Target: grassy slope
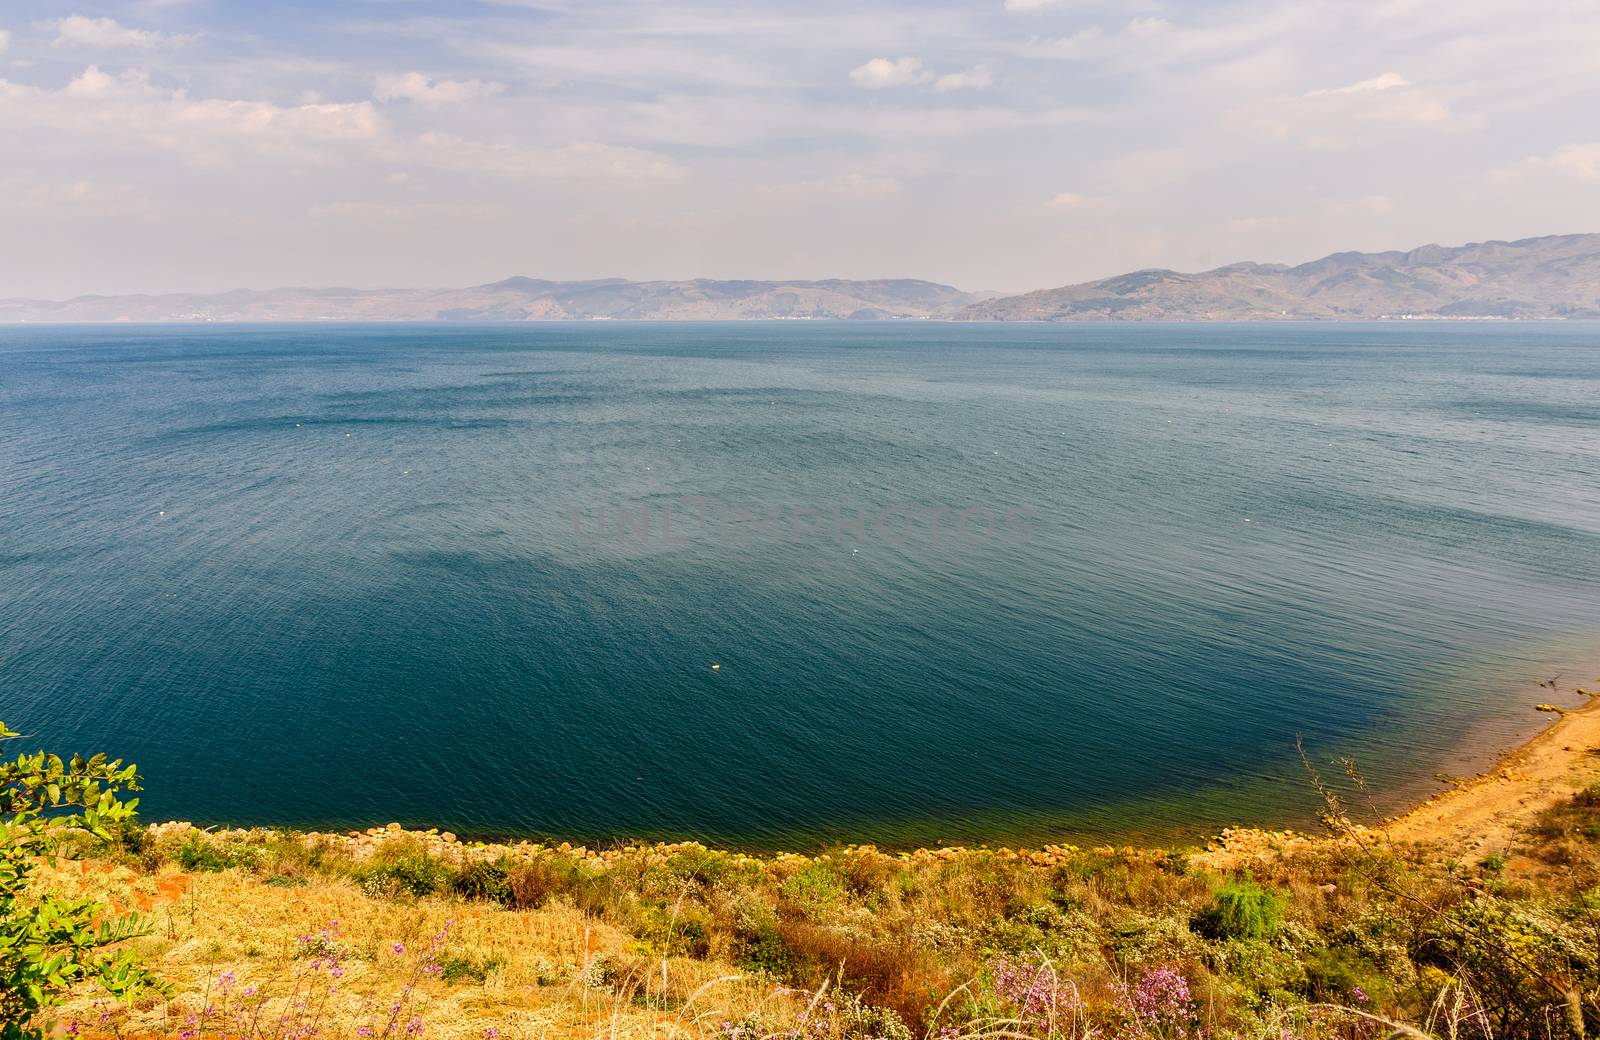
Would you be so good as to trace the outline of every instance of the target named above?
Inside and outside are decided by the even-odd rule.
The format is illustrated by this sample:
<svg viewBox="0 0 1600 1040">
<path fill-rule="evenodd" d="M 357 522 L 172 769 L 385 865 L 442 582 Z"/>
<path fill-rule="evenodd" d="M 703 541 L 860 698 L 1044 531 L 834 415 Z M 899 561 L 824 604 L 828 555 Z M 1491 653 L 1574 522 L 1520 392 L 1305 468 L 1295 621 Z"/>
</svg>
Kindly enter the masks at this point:
<svg viewBox="0 0 1600 1040">
<path fill-rule="evenodd" d="M 1371 1035 L 1380 1028 L 1356 1012 L 1380 1015 L 1460 1037 L 1557 1037 L 1600 1026 L 1600 787 L 1593 787 L 1600 716 L 1572 714 L 1542 741 L 1562 755 L 1514 758 L 1487 777 L 1382 832 L 1348 829 L 1329 839 L 1235 831 L 1209 850 L 940 850 L 893 856 L 870 848 L 759 858 L 683 845 L 590 849 L 461 845 L 445 836 L 389 830 L 339 836 L 257 831 L 206 834 L 178 824 L 146 829 L 121 851 L 87 850 L 44 871 L 43 884 L 145 914 L 154 931 L 136 944 L 175 991 L 127 1010 L 101 1007 L 88 992 L 60 1020 L 86 1034 L 227 1036 L 374 1035 L 581 1037 L 882 1037 L 1002 1031 L 1036 1037 L 1132 1036 L 1182 1040 L 1208 1035 L 1269 1038 Z"/>
</svg>

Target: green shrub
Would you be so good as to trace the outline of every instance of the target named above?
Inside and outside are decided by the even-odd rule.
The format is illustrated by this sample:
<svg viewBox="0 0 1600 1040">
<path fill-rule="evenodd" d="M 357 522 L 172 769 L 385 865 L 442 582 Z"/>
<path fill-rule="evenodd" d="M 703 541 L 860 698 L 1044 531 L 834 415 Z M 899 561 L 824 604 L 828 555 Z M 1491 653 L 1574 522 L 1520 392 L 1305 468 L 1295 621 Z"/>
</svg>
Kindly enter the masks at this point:
<svg viewBox="0 0 1600 1040">
<path fill-rule="evenodd" d="M 383 857 L 358 874 L 358 878 L 364 890 L 374 895 L 422 897 L 448 889 L 456 876 L 454 871 L 446 864 L 424 852 L 410 852 L 391 857 Z"/>
<path fill-rule="evenodd" d="M 796 957 L 776 926 L 765 926 L 742 937 L 735 959 L 737 966 L 747 971 L 762 973 L 777 978 L 788 978 L 797 968 Z"/>
<path fill-rule="evenodd" d="M 464 898 L 501 903 L 508 903 L 510 895 L 507 869 L 499 863 L 480 863 L 465 865 L 452 881 L 452 889 Z"/>
<path fill-rule="evenodd" d="M 198 872 L 217 872 L 236 867 L 253 869 L 261 863 L 263 856 L 261 849 L 240 843 L 221 843 L 199 831 L 190 833 L 178 851 L 178 862 L 186 870 Z"/>
<path fill-rule="evenodd" d="M 832 865 L 823 860 L 808 864 L 784 881 L 780 888 L 780 894 L 783 900 L 804 916 L 816 919 L 825 917 L 843 903 L 847 894 L 846 881 Z"/>
<path fill-rule="evenodd" d="M 705 921 L 690 908 L 669 905 L 661 900 L 642 904 L 640 911 L 640 920 L 636 933 L 643 951 L 651 957 L 679 956 L 704 957 L 709 951 L 709 930 Z"/>
<path fill-rule="evenodd" d="M 105 908 L 92 900 L 65 901 L 49 892 L 28 892 L 30 878 L 40 859 L 54 855 L 64 837 L 87 834 L 109 843 L 121 825 L 133 819 L 138 799 L 119 799 L 120 792 L 139 790 L 136 767 L 98 755 L 88 759 L 74 755 L 69 762 L 42 751 L 0 763 L 0 1040 L 34 1040 L 45 1035 L 38 1016 L 59 1003 L 80 983 L 94 981 L 116 999 L 128 1000 L 145 988 L 162 988 L 129 952 L 112 948 L 149 930 L 134 916 L 108 917 Z M 18 737 L 0 721 L 0 741 Z"/>
<path fill-rule="evenodd" d="M 1388 986 L 1388 973 L 1353 949 L 1341 946 L 1310 950 L 1304 960 L 1306 983 L 1305 996 L 1321 1002 L 1338 1003 L 1360 1002 L 1358 995 L 1365 995 L 1369 1000 L 1384 993 Z"/>
<path fill-rule="evenodd" d="M 1251 940 L 1271 938 L 1279 929 L 1288 900 L 1283 894 L 1264 888 L 1250 880 L 1246 879 L 1227 883 L 1215 893 L 1212 906 L 1195 915 L 1192 925 L 1197 932 L 1214 940 L 1230 939 Z"/>
<path fill-rule="evenodd" d="M 480 960 L 465 956 L 447 956 L 439 960 L 440 976 L 442 981 L 449 985 L 469 981 L 482 985 L 491 973 L 503 964 L 503 960 L 496 958 Z"/>
</svg>

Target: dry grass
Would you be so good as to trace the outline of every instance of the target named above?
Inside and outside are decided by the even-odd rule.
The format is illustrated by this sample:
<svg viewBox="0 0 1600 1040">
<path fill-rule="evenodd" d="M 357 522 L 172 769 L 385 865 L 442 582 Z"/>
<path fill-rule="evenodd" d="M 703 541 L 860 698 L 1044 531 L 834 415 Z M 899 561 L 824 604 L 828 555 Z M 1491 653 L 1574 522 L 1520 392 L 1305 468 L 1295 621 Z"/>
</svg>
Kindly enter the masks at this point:
<svg viewBox="0 0 1600 1040">
<path fill-rule="evenodd" d="M 393 1033 L 402 1034 L 413 1017 L 420 1019 L 428 1037 L 686 1037 L 713 1032 L 721 1022 L 759 1009 L 781 1021 L 798 1012 L 791 997 L 722 963 L 684 958 L 644 958 L 634 938 L 563 903 L 522 911 L 434 896 L 401 902 L 369 896 L 349 879 L 313 876 L 283 888 L 239 869 L 193 875 L 165 867 L 152 875 L 97 861 L 64 862 L 42 872 L 38 882 L 65 894 L 100 899 L 116 910 L 138 910 L 154 929 L 135 946 L 174 990 L 171 1001 L 149 999 L 102 1022 L 106 1007 L 87 995 L 67 1006 L 59 1018 L 80 1023 L 85 1035 L 170 1036 L 195 1028 L 200 1036 L 237 1035 L 236 1010 L 268 998 L 256 1021 L 269 1023 L 286 1012 L 301 1025 L 316 1019 L 319 1037 L 354 1036 L 364 1026 L 381 1036 L 396 1002 L 404 1005 Z M 314 964 L 301 938 L 334 928 L 332 941 L 348 952 L 334 969 Z M 434 936 L 448 933 L 438 952 L 439 973 L 426 971 L 421 958 Z"/>
</svg>

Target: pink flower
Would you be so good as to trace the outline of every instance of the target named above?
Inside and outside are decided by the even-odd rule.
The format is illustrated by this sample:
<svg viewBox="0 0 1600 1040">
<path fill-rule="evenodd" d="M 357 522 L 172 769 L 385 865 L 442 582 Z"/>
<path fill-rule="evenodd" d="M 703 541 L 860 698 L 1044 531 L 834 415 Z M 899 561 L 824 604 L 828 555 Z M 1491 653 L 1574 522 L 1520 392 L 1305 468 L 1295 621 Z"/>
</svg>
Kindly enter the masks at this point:
<svg viewBox="0 0 1600 1040">
<path fill-rule="evenodd" d="M 1053 968 L 1047 963 L 1036 964 L 1002 959 L 992 968 L 996 994 L 1020 1019 L 1024 1027 L 1046 1033 L 1055 1032 L 1054 1024 L 1058 1015 L 1072 1012 L 1078 1005 L 1076 990 L 1069 985 L 1064 985 Z"/>
<path fill-rule="evenodd" d="M 1123 1003 L 1136 1019 L 1141 1031 L 1147 1035 L 1159 1033 L 1183 1037 L 1195 1023 L 1197 1012 L 1187 981 L 1179 972 L 1169 966 L 1146 969 L 1132 988 L 1124 988 L 1122 994 Z"/>
</svg>

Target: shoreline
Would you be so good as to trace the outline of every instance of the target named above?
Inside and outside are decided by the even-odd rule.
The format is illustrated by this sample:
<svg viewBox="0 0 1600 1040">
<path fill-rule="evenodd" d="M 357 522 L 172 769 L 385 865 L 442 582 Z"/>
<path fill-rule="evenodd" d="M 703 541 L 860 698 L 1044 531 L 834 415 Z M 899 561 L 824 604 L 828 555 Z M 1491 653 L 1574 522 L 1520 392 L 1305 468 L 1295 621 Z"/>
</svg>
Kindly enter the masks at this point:
<svg viewBox="0 0 1600 1040">
<path fill-rule="evenodd" d="M 1533 816 L 1600 779 L 1600 688 L 1578 687 L 1574 693 L 1586 700 L 1576 708 L 1556 708 L 1554 722 L 1502 753 L 1489 769 L 1461 781 L 1373 827 L 1391 840 L 1423 844 L 1440 844 L 1462 839 L 1475 848 L 1505 843 L 1513 830 Z"/>
<path fill-rule="evenodd" d="M 1484 851 L 1507 848 L 1529 819 L 1600 779 L 1600 680 L 1576 691 L 1586 702 L 1574 708 L 1555 708 L 1553 722 L 1498 754 L 1489 769 L 1454 781 L 1450 788 L 1431 794 L 1395 815 L 1357 825 L 1387 841 L 1423 847 L 1457 847 Z M 436 828 L 411 828 L 396 823 L 343 831 L 261 826 L 203 826 L 173 819 L 145 825 L 158 834 L 192 829 L 221 837 L 285 830 L 306 839 L 324 838 L 365 851 L 392 837 L 412 836 L 437 849 L 474 858 L 519 850 L 549 850 L 599 860 L 631 851 L 704 848 L 753 860 L 808 861 L 826 853 L 828 849 L 755 851 L 721 843 L 709 845 L 693 838 L 623 841 L 607 844 L 549 838 L 486 837 L 480 841 Z M 1226 870 L 1280 856 L 1285 851 L 1336 839 L 1322 833 L 1234 824 L 1200 838 L 1193 847 L 1198 859 L 1213 869 Z M 1185 847 L 1110 840 L 1080 847 L 1065 837 L 1028 845 L 988 844 L 924 846 L 882 852 L 894 857 L 913 860 L 983 851 L 1045 863 L 1079 847 L 1151 852 Z M 847 842 L 833 847 L 879 851 L 871 842 Z"/>
</svg>

